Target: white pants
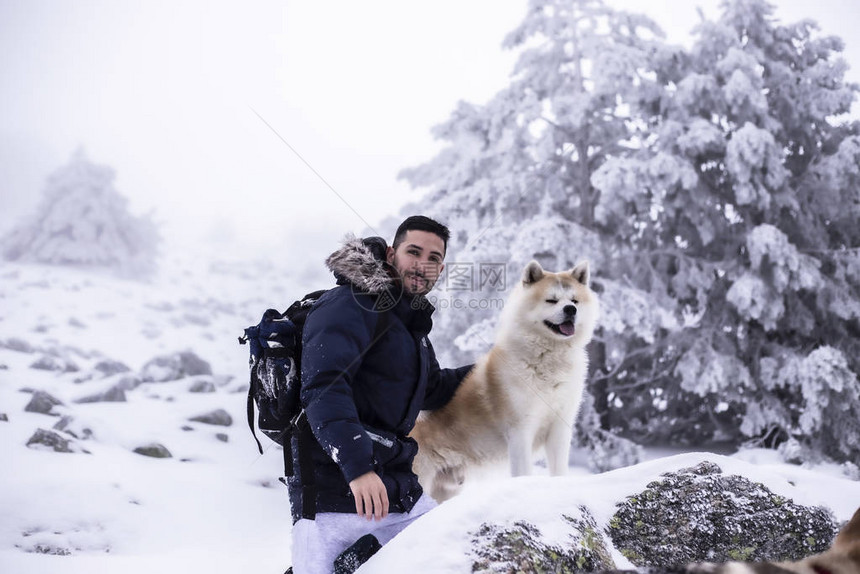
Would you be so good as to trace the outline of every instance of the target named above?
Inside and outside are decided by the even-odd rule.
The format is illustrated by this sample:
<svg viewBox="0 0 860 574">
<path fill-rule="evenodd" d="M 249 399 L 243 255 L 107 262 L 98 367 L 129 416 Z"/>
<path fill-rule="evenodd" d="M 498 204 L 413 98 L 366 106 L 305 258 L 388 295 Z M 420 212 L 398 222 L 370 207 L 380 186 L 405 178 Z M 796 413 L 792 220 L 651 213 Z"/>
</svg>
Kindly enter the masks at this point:
<svg viewBox="0 0 860 574">
<path fill-rule="evenodd" d="M 380 520 L 369 520 L 355 513 L 317 513 L 315 520 L 301 519 L 292 527 L 292 561 L 294 574 L 332 574 L 334 560 L 345 550 L 366 534 L 373 534 L 378 540 L 383 545 L 421 516 L 436 506 L 436 502 L 426 493 L 421 496 L 410 513 L 393 513 Z"/>
</svg>

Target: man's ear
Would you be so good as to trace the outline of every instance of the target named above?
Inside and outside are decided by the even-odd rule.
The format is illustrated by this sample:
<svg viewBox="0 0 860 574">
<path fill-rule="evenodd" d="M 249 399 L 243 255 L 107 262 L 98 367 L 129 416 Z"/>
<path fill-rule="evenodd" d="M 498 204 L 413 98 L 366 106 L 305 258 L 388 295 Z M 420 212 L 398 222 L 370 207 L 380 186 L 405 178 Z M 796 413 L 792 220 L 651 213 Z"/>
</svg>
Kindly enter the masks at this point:
<svg viewBox="0 0 860 574">
<path fill-rule="evenodd" d="M 386 249 L 386 260 L 388 264 L 393 264 L 394 259 L 395 251 L 392 246 L 388 246 Z"/>
</svg>

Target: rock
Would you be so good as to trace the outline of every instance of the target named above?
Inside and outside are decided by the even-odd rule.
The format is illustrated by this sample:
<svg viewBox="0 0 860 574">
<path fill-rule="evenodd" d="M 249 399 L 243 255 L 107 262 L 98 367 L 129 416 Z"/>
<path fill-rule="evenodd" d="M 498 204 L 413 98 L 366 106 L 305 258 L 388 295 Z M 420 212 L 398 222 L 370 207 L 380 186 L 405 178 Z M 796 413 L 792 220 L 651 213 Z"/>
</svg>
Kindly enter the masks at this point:
<svg viewBox="0 0 860 574">
<path fill-rule="evenodd" d="M 73 448 L 73 441 L 65 438 L 61 435 L 51 430 L 37 429 L 33 436 L 32 436 L 25 445 L 29 448 L 38 448 L 49 449 L 55 452 L 64 453 L 69 453 L 78 452 L 82 449 Z"/>
<path fill-rule="evenodd" d="M 138 376 L 134 375 L 127 375 L 129 376 L 124 376 L 118 380 L 114 387 L 120 388 L 126 391 L 130 391 L 135 389 L 142 384 L 142 380 Z"/>
<path fill-rule="evenodd" d="M 8 365 L 0 363 L 0 370 L 8 370 Z"/>
<path fill-rule="evenodd" d="M 113 387 L 101 393 L 80 398 L 73 402 L 77 403 L 116 402 L 126 402 L 125 390 L 119 385 L 114 385 Z"/>
<path fill-rule="evenodd" d="M 0 413 L 0 421 L 4 422 L 8 422 L 9 421 L 8 416 L 6 413 Z"/>
<path fill-rule="evenodd" d="M 566 515 L 564 519 L 574 528 L 570 541 L 562 546 L 547 542 L 537 527 L 525 521 L 518 521 L 510 525 L 503 525 L 483 523 L 477 531 L 472 534 L 472 554 L 474 558 L 470 572 L 589 572 L 614 569 L 616 566 L 592 515 L 585 506 L 579 506 L 582 518 L 576 519 Z"/>
<path fill-rule="evenodd" d="M 172 458 L 172 454 L 170 452 L 164 445 L 157 443 L 152 443 L 135 448 L 133 452 L 145 456 L 156 458 Z"/>
<path fill-rule="evenodd" d="M 188 324 L 206 327 L 210 326 L 211 322 L 209 318 L 208 314 L 199 314 L 185 313 L 182 318 L 184 322 Z"/>
<path fill-rule="evenodd" d="M 61 406 L 63 403 L 45 391 L 35 391 L 32 396 L 31 399 L 24 409 L 25 411 L 54 416 L 58 416 L 57 413 L 52 412 L 55 406 Z"/>
<path fill-rule="evenodd" d="M 213 382 L 208 380 L 196 380 L 189 388 L 189 392 L 194 393 L 211 393 L 216 391 L 216 388 Z"/>
<path fill-rule="evenodd" d="M 94 369 L 106 377 L 109 376 L 130 371 L 130 368 L 122 362 L 110 359 L 105 359 L 95 364 Z"/>
<path fill-rule="evenodd" d="M 30 354 L 35 353 L 35 348 L 27 342 L 21 339 L 13 337 L 0 342 L 0 348 L 5 348 L 13 351 Z"/>
<path fill-rule="evenodd" d="M 190 421 L 220 426 L 231 426 L 233 422 L 232 418 L 226 410 L 222 409 L 217 409 L 208 413 L 189 418 Z"/>
<path fill-rule="evenodd" d="M 71 361 L 62 359 L 51 355 L 44 355 L 30 365 L 31 369 L 43 370 L 57 372 L 76 372 L 80 369 L 76 364 Z"/>
<path fill-rule="evenodd" d="M 211 366 L 191 351 L 186 351 L 178 353 L 156 357 L 145 364 L 141 372 L 142 380 L 146 382 L 164 382 L 176 380 L 191 376 L 212 374 Z"/>
<path fill-rule="evenodd" d="M 32 553 L 59 556 L 67 556 L 72 555 L 71 549 L 58 545 L 47 543 L 39 543 L 26 550 L 27 551 Z"/>
<path fill-rule="evenodd" d="M 227 443 L 229 440 L 229 435 L 225 433 L 218 433 L 215 435 L 216 439 L 222 442 Z"/>
<path fill-rule="evenodd" d="M 52 428 L 57 431 L 61 431 L 79 440 L 86 440 L 93 437 L 93 431 L 71 416 L 67 415 L 61 418 Z"/>
<path fill-rule="evenodd" d="M 738 475 L 724 475 L 716 464 L 705 461 L 694 467 L 663 475 L 663 479 L 648 484 L 646 490 L 617 505 L 619 509 L 609 523 L 609 533 L 616 548 L 637 567 L 669 567 L 690 562 L 757 561 L 795 560 L 826 550 L 836 533 L 837 527 L 828 510 L 818 507 L 804 507 L 772 492 L 763 485 Z"/>
</svg>

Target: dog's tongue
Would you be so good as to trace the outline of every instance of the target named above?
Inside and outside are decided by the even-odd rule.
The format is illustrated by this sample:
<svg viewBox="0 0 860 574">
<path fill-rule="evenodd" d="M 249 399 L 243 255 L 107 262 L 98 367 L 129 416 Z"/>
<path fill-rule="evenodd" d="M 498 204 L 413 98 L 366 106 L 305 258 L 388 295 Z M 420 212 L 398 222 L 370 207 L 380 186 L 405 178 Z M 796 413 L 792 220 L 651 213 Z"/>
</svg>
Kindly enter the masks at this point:
<svg viewBox="0 0 860 574">
<path fill-rule="evenodd" d="M 570 336 L 574 334 L 575 328 L 573 322 L 568 321 L 558 325 L 559 331 L 566 336 Z"/>
</svg>

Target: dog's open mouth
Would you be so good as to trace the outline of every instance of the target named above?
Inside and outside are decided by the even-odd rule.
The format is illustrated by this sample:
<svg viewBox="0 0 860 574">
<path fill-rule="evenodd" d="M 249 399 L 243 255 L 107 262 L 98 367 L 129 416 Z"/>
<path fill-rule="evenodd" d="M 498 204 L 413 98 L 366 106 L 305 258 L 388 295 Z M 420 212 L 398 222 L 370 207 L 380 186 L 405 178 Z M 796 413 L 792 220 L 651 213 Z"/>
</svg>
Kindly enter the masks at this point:
<svg viewBox="0 0 860 574">
<path fill-rule="evenodd" d="M 557 325 L 548 321 L 543 322 L 553 331 L 561 335 L 566 336 L 572 336 L 575 331 L 575 327 L 573 321 L 566 321 L 562 323 Z"/>
</svg>

